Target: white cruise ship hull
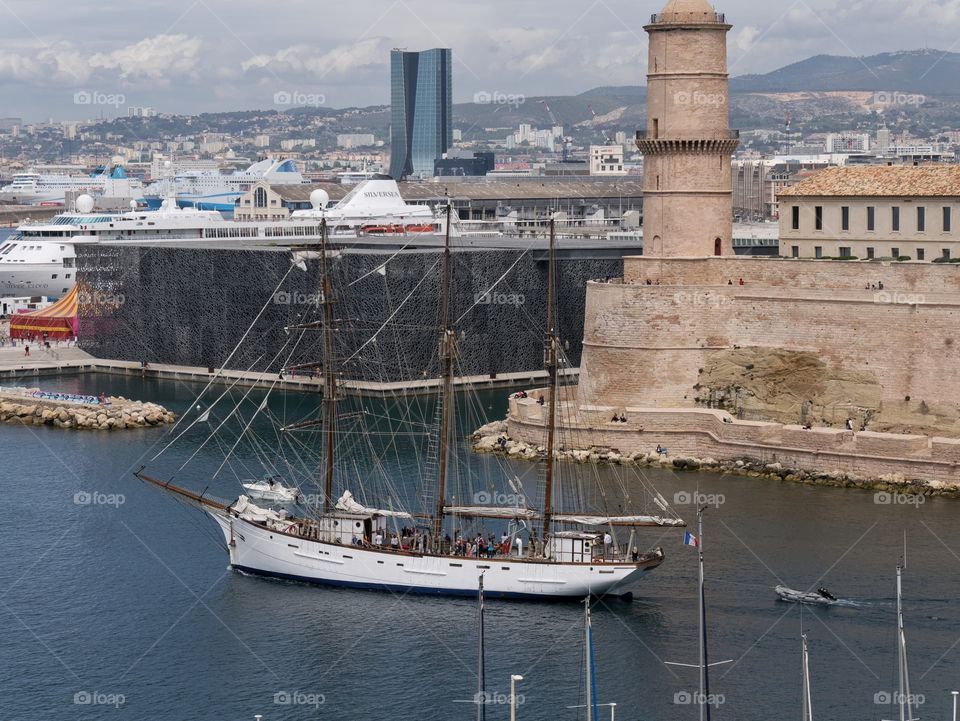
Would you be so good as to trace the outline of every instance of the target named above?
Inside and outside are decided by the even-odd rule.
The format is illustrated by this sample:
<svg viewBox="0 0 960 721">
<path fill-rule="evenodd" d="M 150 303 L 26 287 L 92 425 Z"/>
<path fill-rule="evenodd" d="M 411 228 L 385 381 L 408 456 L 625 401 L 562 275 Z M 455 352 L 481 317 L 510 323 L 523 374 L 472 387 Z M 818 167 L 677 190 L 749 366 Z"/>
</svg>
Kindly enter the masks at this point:
<svg viewBox="0 0 960 721">
<path fill-rule="evenodd" d="M 502 556 L 491 558 L 432 556 L 367 549 L 355 546 L 315 541 L 281 533 L 221 511 L 208 511 L 222 529 L 229 549 L 231 566 L 239 571 L 282 579 L 333 586 L 443 595 L 474 596 L 477 592 L 479 575 L 483 573 L 485 593 L 489 596 L 508 598 L 551 599 L 576 599 L 620 593 L 625 585 L 635 581 L 663 561 L 662 551 L 654 558 L 637 564 L 627 563 L 564 564 Z"/>
<path fill-rule="evenodd" d="M 0 202 L 11 203 L 22 205 L 38 205 L 42 203 L 54 203 L 63 204 L 65 201 L 65 192 L 62 190 L 51 190 L 47 191 L 35 190 L 23 190 L 19 191 L 6 191 L 0 192 Z"/>
<path fill-rule="evenodd" d="M 0 297 L 30 297 L 43 296 L 60 297 L 73 288 L 75 279 L 65 279 L 62 261 L 58 264 L 32 264 L 16 265 L 0 264 Z M 52 275 L 58 275 L 57 279 L 53 279 Z"/>
</svg>

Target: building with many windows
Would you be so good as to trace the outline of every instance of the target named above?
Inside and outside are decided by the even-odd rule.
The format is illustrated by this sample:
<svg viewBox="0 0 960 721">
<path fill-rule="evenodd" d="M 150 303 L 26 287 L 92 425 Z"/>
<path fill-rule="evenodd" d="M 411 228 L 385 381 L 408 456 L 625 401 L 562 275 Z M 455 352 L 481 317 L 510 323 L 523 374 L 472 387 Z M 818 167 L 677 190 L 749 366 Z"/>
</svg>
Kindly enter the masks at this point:
<svg viewBox="0 0 960 721">
<path fill-rule="evenodd" d="M 452 108 L 452 51 L 443 47 L 419 52 L 410 52 L 394 49 L 391 54 L 391 148 L 390 175 L 399 180 L 409 176 L 430 177 L 434 172 L 434 164 L 453 145 Z"/>
<path fill-rule="evenodd" d="M 839 167 L 825 169 L 780 193 L 780 231 L 781 255 L 806 258 L 853 257 L 865 259 L 897 257 L 925 261 L 960 257 L 960 165 L 929 165 L 925 166 Z"/>
<path fill-rule="evenodd" d="M 306 210 L 311 208 L 310 193 L 319 186 L 306 184 L 292 185 L 271 185 L 267 180 L 260 180 L 253 184 L 249 190 L 238 198 L 234 214 L 235 220 L 252 221 L 265 221 L 286 220 L 295 210 Z"/>
<path fill-rule="evenodd" d="M 590 175 L 613 176 L 622 176 L 627 174 L 624 164 L 624 149 L 622 145 L 591 145 L 589 151 Z"/>
</svg>

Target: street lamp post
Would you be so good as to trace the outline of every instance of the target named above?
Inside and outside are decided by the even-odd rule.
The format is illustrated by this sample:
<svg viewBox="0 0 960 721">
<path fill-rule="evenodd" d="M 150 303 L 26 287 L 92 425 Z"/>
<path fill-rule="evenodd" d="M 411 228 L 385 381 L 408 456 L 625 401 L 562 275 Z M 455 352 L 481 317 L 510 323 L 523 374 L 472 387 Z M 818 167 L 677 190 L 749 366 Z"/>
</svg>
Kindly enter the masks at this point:
<svg viewBox="0 0 960 721">
<path fill-rule="evenodd" d="M 516 686 L 517 682 L 522 681 L 524 677 L 521 675 L 511 675 L 511 691 L 510 702 L 511 710 L 510 717 L 511 721 L 516 721 L 517 709 L 517 705 Z"/>
<path fill-rule="evenodd" d="M 960 691 L 952 691 L 953 701 L 953 721 L 957 721 L 957 707 L 958 695 L 960 695 Z"/>
</svg>

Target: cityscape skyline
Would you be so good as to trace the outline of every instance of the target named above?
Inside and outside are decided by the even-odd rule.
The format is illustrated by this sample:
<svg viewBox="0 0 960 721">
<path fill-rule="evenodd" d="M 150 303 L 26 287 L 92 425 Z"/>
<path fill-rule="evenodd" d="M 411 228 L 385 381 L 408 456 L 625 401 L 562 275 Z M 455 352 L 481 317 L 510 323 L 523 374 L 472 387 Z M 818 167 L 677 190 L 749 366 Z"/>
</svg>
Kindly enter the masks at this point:
<svg viewBox="0 0 960 721">
<path fill-rule="evenodd" d="M 83 1 L 64 9 L 43 1 L 5 3 L 0 10 L 11 15 L 0 31 L 0 97 L 8 113 L 33 121 L 125 116 L 125 106 L 150 106 L 164 112 L 190 114 L 223 110 L 265 109 L 278 106 L 276 97 L 335 108 L 389 104 L 388 68 L 391 48 L 453 47 L 454 72 L 459 80 L 454 102 L 470 101 L 476 93 L 544 95 L 578 92 L 601 85 L 642 85 L 646 67 L 646 40 L 641 27 L 658 8 L 613 0 L 583 6 L 561 3 L 549 15 L 532 6 L 492 2 L 481 7 L 433 8 L 418 0 L 373 3 L 362 17 L 349 16 L 336 7 L 322 9 L 299 3 L 267 8 L 252 3 L 230 4 L 198 1 L 180 8 L 149 0 L 133 11 L 112 10 L 106 24 L 101 5 Z M 927 47 L 949 52 L 957 44 L 949 28 L 960 18 L 960 4 L 954 0 L 922 0 L 845 5 L 827 0 L 755 8 L 744 0 L 731 0 L 716 7 L 736 23 L 730 45 L 731 76 L 769 71 L 818 53 L 857 56 Z M 92 109 L 74 101 L 77 94 L 99 100 Z M 317 27 L 316 36 L 300 27 Z"/>
</svg>

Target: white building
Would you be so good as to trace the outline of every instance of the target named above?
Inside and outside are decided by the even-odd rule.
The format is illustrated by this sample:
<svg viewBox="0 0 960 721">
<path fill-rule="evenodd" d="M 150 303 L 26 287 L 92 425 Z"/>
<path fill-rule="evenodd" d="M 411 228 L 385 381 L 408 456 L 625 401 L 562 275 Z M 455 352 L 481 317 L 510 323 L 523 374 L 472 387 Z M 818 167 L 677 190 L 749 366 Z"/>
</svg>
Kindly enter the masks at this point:
<svg viewBox="0 0 960 721">
<path fill-rule="evenodd" d="M 870 138 L 869 134 L 863 133 L 831 133 L 826 136 L 825 148 L 827 153 L 859 153 L 868 152 L 870 148 Z"/>
<path fill-rule="evenodd" d="M 603 176 L 620 176 L 628 174 L 624 166 L 624 150 L 622 145 L 590 145 L 589 174 Z"/>
<path fill-rule="evenodd" d="M 356 133 L 352 134 L 337 134 L 337 147 L 345 149 L 350 149 L 358 147 L 367 147 L 372 146 L 376 143 L 374 134 L 364 133 Z"/>
</svg>

